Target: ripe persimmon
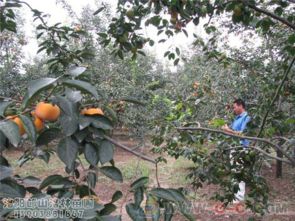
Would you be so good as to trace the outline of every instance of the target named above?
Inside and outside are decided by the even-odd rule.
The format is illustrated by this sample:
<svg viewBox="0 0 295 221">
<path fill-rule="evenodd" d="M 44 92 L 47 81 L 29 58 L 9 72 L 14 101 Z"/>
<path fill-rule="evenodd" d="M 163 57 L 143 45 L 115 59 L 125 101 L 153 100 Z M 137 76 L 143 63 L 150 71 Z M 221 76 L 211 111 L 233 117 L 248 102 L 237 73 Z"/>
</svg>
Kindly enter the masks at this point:
<svg viewBox="0 0 295 221">
<path fill-rule="evenodd" d="M 101 108 L 84 108 L 81 112 L 82 115 L 104 115 L 104 114 Z"/>
<path fill-rule="evenodd" d="M 40 118 L 36 116 L 35 111 L 32 111 L 31 114 L 33 116 L 34 120 L 34 122 L 33 122 L 37 132 L 41 131 L 44 127 L 44 123 Z"/>
<path fill-rule="evenodd" d="M 19 129 L 20 135 L 23 135 L 25 133 L 25 129 L 23 123 L 21 119 L 15 115 L 11 116 L 9 116 L 5 119 L 13 120 L 12 121 L 17 124 Z"/>
<path fill-rule="evenodd" d="M 56 121 L 60 115 L 60 108 L 56 105 L 50 103 L 40 102 L 39 102 L 36 107 L 35 111 L 35 115 L 39 118 L 44 121 Z"/>
</svg>

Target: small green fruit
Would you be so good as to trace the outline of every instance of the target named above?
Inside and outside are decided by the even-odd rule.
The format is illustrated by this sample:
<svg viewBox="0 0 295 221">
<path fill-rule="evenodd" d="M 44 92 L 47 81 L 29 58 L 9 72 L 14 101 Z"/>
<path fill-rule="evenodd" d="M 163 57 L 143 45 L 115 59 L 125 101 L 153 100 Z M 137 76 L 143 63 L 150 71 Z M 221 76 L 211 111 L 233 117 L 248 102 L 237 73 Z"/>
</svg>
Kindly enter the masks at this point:
<svg viewBox="0 0 295 221">
<path fill-rule="evenodd" d="M 241 16 L 242 12 L 242 10 L 240 6 L 238 5 L 237 4 L 234 8 L 234 15 L 238 17 Z"/>
<path fill-rule="evenodd" d="M 134 17 L 135 13 L 133 9 L 129 9 L 128 11 L 127 9 L 126 16 L 130 19 L 132 19 Z"/>
</svg>

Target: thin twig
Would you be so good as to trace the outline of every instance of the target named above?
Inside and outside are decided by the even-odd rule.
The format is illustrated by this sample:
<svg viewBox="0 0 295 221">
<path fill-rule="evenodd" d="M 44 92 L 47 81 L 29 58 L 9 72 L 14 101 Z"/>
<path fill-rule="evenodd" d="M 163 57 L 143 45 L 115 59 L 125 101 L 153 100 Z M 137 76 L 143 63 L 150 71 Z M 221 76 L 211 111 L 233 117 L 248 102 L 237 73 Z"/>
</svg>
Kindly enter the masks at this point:
<svg viewBox="0 0 295 221">
<path fill-rule="evenodd" d="M 240 0 L 240 2 L 244 3 L 246 5 L 250 8 L 254 10 L 264 14 L 276 20 L 277 20 L 291 28 L 295 30 L 295 24 L 294 24 L 283 18 L 278 16 L 278 15 L 272 13 L 263 9 L 259 8 L 254 5 L 251 4 L 246 1 L 244 1 Z"/>
<path fill-rule="evenodd" d="M 159 188 L 161 187 L 160 184 L 158 174 L 158 163 L 156 163 L 156 171 L 155 172 L 157 184 Z"/>
<path fill-rule="evenodd" d="M 133 151 L 128 147 L 124 145 L 119 143 L 115 140 L 105 135 L 104 134 L 104 138 L 120 148 L 125 150 L 140 158 L 145 160 L 154 164 L 156 164 L 156 161 L 151 158 L 148 157 L 135 151 Z"/>
<path fill-rule="evenodd" d="M 270 154 L 260 148 L 259 148 L 255 146 L 249 146 L 249 147 L 254 149 L 267 156 L 270 158 L 271 158 L 284 162 L 288 164 L 292 164 L 291 165 L 293 164 L 289 161 L 282 158 L 277 157 Z"/>
<path fill-rule="evenodd" d="M 289 161 L 282 158 L 277 157 L 270 154 L 258 147 L 254 146 L 247 146 L 247 148 L 251 148 L 256 150 L 261 153 L 269 157 L 270 158 L 272 158 L 286 163 L 291 165 L 293 164 Z M 233 147 L 227 148 L 224 150 L 228 151 L 236 149 L 241 148 L 245 149 L 245 147 L 241 146 L 235 146 Z"/>
<path fill-rule="evenodd" d="M 5 99 L 19 103 L 23 103 L 22 102 L 21 100 L 17 100 L 9 97 L 1 96 L 0 97 L 1 99 Z"/>
<path fill-rule="evenodd" d="M 125 196 L 122 203 L 121 202 L 120 211 L 121 216 L 123 211 L 123 206 L 125 205 L 127 200 L 130 193 L 130 191 L 128 191 Z M 139 159 L 138 159 L 135 171 L 135 176 L 134 174 L 133 178 L 137 176 L 138 172 L 137 174 L 139 167 L 139 163 L 140 163 Z M 144 144 L 143 143 L 142 147 L 146 146 Z M 131 185 L 131 181 L 129 184 Z"/>
<path fill-rule="evenodd" d="M 290 141 L 288 138 L 280 136 L 275 136 L 277 137 L 272 137 L 271 140 L 284 140 L 284 141 L 289 143 Z"/>
</svg>

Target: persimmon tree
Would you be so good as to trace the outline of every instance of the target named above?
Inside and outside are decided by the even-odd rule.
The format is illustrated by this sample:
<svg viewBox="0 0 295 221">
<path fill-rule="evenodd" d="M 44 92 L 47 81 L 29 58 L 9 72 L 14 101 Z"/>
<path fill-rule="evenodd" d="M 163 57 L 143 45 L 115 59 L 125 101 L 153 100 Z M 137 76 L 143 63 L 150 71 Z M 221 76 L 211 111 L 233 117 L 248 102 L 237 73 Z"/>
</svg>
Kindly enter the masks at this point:
<svg viewBox="0 0 295 221">
<path fill-rule="evenodd" d="M 123 182 L 123 177 L 113 158 L 115 145 L 120 147 L 157 166 L 158 162 L 132 150 L 111 138 L 111 133 L 115 125 L 107 111 L 84 111 L 87 104 L 91 103 L 97 108 L 101 107 L 106 97 L 103 91 L 98 89 L 82 77 L 87 68 L 83 65 L 86 60 L 93 58 L 93 48 L 83 42 L 77 47 L 73 47 L 73 42 L 77 39 L 83 38 L 85 32 L 81 29 L 65 26 L 60 23 L 49 25 L 46 20 L 46 15 L 32 7 L 24 1 L 12 0 L 1 3 L 0 12 L 0 30 L 17 33 L 18 27 L 14 12 L 19 8 L 26 7 L 30 9 L 37 24 L 37 34 L 36 38 L 40 40 L 38 52 L 44 51 L 47 56 L 46 63 L 49 72 L 42 78 L 30 81 L 23 99 L 14 99 L 7 97 L 1 102 L 0 109 L 1 120 L 0 127 L 0 208 L 1 218 L 10 219 L 24 218 L 29 220 L 46 219 L 57 220 L 62 217 L 68 220 L 121 220 L 120 215 L 112 215 L 116 208 L 115 202 L 123 196 L 122 191 L 115 191 L 111 199 L 105 203 L 98 200 L 94 191 L 99 174 L 118 182 Z M 127 204 L 126 209 L 129 216 L 135 220 L 144 220 L 148 217 L 160 218 L 160 205 L 164 208 L 166 220 L 170 220 L 173 215 L 173 206 L 188 202 L 181 190 L 175 189 L 164 189 L 159 186 L 149 186 L 149 177 L 142 177 L 132 183 L 130 189 L 134 194 L 134 202 Z M 19 160 L 20 167 L 32 159 L 39 158 L 48 163 L 52 154 L 56 153 L 64 164 L 67 175 L 52 174 L 42 180 L 37 176 L 21 177 L 14 173 L 11 163 L 6 159 L 4 151 L 9 143 L 17 148 L 23 139 L 29 139 L 30 143 Z M 46 208 L 48 215 L 35 216 L 28 213 L 21 215 L 16 212 L 20 205 L 17 205 L 19 198 L 46 200 L 50 198 L 56 209 L 50 213 L 50 208 Z M 58 200 L 70 200 L 81 199 L 92 202 L 92 206 L 84 209 L 80 213 L 70 204 L 57 204 Z M 47 126 L 35 128 L 34 120 L 38 116 Z M 7 110 L 12 107 L 16 110 L 14 115 L 9 118 Z M 56 148 L 49 145 L 54 140 L 58 141 Z M 85 157 L 87 165 L 82 164 L 81 155 Z M 22 206 L 23 211 L 30 211 L 30 207 Z M 190 217 L 186 211 L 182 211 L 185 216 Z M 141 208 L 146 198 L 145 209 Z"/>
</svg>

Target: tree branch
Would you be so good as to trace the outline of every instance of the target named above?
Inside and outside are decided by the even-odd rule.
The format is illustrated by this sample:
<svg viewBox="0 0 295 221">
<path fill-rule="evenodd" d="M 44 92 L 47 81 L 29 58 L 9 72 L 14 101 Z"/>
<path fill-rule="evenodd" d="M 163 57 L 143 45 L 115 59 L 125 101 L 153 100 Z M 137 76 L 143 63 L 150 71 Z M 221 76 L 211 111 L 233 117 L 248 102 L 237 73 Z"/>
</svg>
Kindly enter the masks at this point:
<svg viewBox="0 0 295 221">
<path fill-rule="evenodd" d="M 254 10 L 264 14 L 274 19 L 279 21 L 284 24 L 295 30 L 295 24 L 294 24 L 283 18 L 278 16 L 277 15 L 263 9 L 259 8 L 254 5 L 251 4 L 246 1 L 242 1 L 240 0 L 240 2 L 244 3 L 246 5 L 250 8 Z"/>
<path fill-rule="evenodd" d="M 263 119 L 262 123 L 260 127 L 259 133 L 258 133 L 257 137 L 260 137 L 264 128 L 268 116 L 271 108 L 275 102 L 284 83 L 287 79 L 289 73 L 295 61 L 295 57 L 294 57 L 288 68 L 285 73 L 281 82 L 277 89 L 275 94 L 273 98 L 265 115 Z"/>
<path fill-rule="evenodd" d="M 287 0 L 290 2 L 295 3 L 295 0 Z"/>
<path fill-rule="evenodd" d="M 292 162 L 289 161 L 282 158 L 277 157 L 270 154 L 260 148 L 259 148 L 255 146 L 249 146 L 249 147 L 254 149 L 265 155 L 270 158 L 271 158 L 284 162 L 288 164 L 291 164 L 292 166 Z"/>
<path fill-rule="evenodd" d="M 268 139 L 261 138 L 257 137 L 253 137 L 247 136 L 239 135 L 228 133 L 224 131 L 209 128 L 199 127 L 178 127 L 175 129 L 182 130 L 189 130 L 193 131 L 194 130 L 205 131 L 222 134 L 232 137 L 236 138 L 252 140 L 266 143 L 273 147 L 277 150 L 281 151 L 286 158 L 290 161 L 292 165 L 295 165 L 295 159 L 294 159 L 287 154 L 281 147 L 276 144 L 272 142 Z"/>
<path fill-rule="evenodd" d="M 132 153 L 132 154 L 137 156 L 138 157 L 154 164 L 157 164 L 156 161 L 144 155 L 132 150 L 126 146 L 119 143 L 113 139 L 105 135 L 104 134 L 104 138 L 112 143 L 117 146 L 121 148 L 122 149 L 126 150 L 128 152 Z"/>
</svg>

